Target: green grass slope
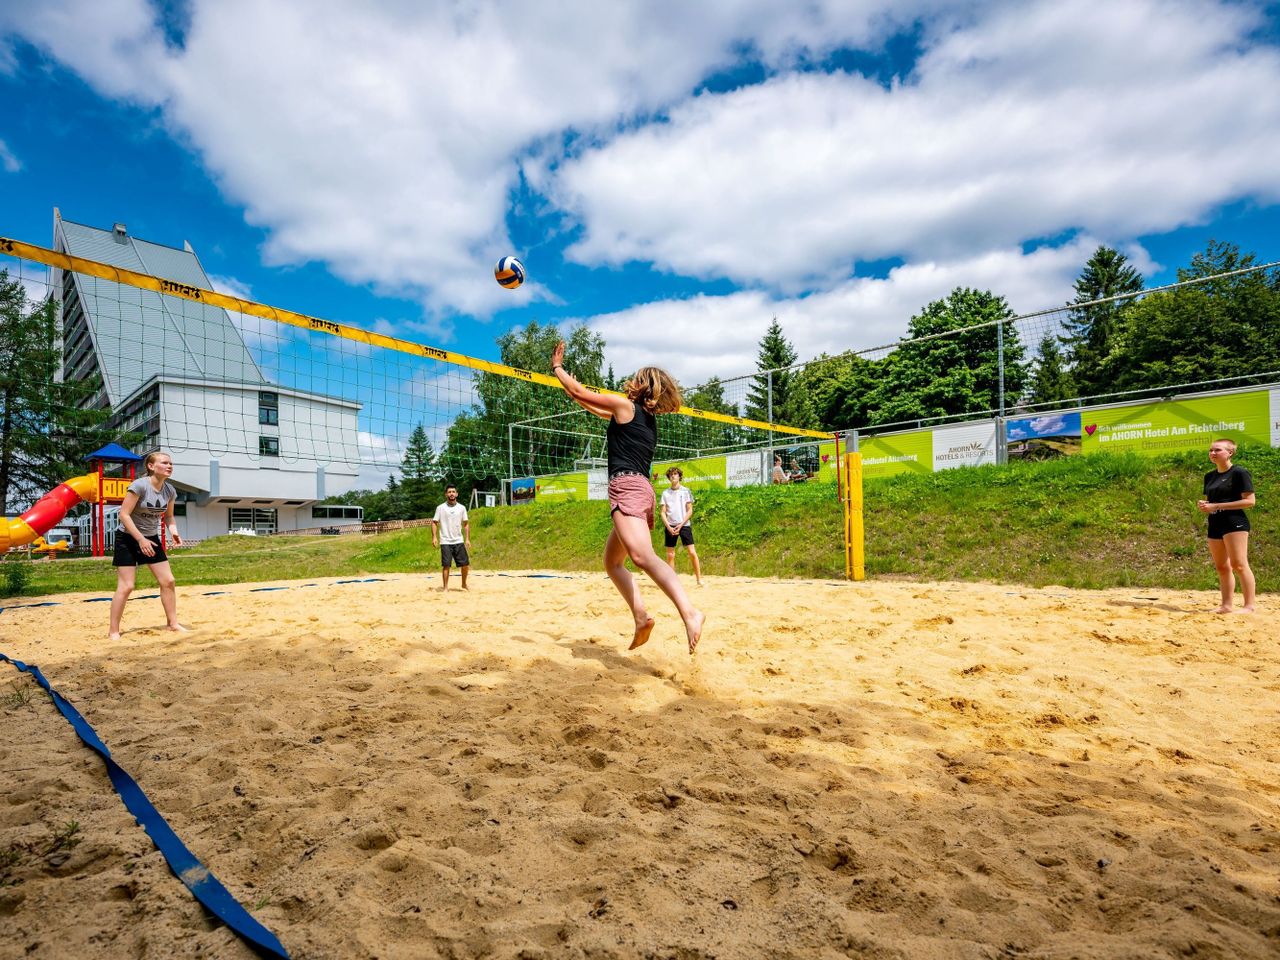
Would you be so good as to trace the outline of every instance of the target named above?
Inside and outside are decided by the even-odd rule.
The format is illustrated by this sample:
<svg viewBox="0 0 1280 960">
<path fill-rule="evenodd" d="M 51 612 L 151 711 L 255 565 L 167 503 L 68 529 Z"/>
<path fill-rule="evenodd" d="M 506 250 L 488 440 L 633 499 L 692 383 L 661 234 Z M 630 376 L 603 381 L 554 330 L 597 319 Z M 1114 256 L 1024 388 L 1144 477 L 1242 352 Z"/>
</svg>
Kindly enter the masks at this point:
<svg viewBox="0 0 1280 960">
<path fill-rule="evenodd" d="M 1155 458 L 1103 455 L 949 471 L 868 482 L 865 489 L 868 576 L 938 580 L 978 580 L 1091 588 L 1125 586 L 1212 589 L 1217 585 L 1204 543 L 1204 519 L 1194 508 L 1209 464 L 1200 454 Z M 699 495 L 694 520 L 705 574 L 839 579 L 844 573 L 839 505 L 830 486 L 807 484 L 707 492 Z M 222 537 L 176 553 L 173 565 L 181 585 L 438 571 L 438 557 L 427 528 L 365 537 L 268 538 Z M 587 502 L 472 511 L 473 564 L 476 570 L 524 569 L 597 570 L 610 523 L 605 503 Z M 1280 450 L 1245 450 L 1236 461 L 1252 471 L 1259 492 L 1252 518 L 1251 560 L 1263 590 L 1280 557 L 1280 516 L 1272 493 L 1280 488 Z M 108 560 L 62 559 L 33 565 L 27 595 L 114 589 L 114 574 Z M 149 577 L 140 575 L 139 588 L 146 591 Z M 689 572 L 682 549 L 677 564 Z"/>
</svg>

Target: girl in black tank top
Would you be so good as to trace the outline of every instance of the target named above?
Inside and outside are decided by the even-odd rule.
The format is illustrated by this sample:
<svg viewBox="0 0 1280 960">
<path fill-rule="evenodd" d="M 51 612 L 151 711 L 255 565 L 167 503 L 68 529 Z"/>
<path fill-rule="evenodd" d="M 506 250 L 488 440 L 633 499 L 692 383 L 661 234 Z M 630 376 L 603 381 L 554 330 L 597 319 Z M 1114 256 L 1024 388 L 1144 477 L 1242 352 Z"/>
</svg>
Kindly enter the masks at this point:
<svg viewBox="0 0 1280 960">
<path fill-rule="evenodd" d="M 1208 547 L 1219 577 L 1221 601 L 1216 613 L 1233 613 L 1236 575 L 1239 577 L 1243 598 L 1241 612 L 1250 613 L 1254 611 L 1256 588 L 1255 578 L 1248 562 L 1248 546 L 1250 526 L 1245 510 L 1254 506 L 1256 502 L 1252 477 L 1248 471 L 1231 463 L 1237 447 L 1234 441 L 1224 438 L 1211 442 L 1209 457 L 1216 467 L 1204 477 L 1204 498 L 1197 502 L 1198 509 L 1208 517 Z"/>
<path fill-rule="evenodd" d="M 657 414 L 677 412 L 681 406 L 680 389 L 668 373 L 656 367 L 642 367 L 624 386 L 625 396 L 598 392 L 585 387 L 564 369 L 565 343 L 559 342 L 552 356 L 552 370 L 568 394 L 586 410 L 609 421 L 607 430 L 609 497 L 613 527 L 605 543 L 604 568 L 630 609 L 636 625 L 630 649 L 635 649 L 648 641 L 656 623 L 647 613 L 636 582 L 626 565 L 628 557 L 653 580 L 676 606 L 684 624 L 689 652 L 693 655 L 701 636 L 706 617 L 691 604 L 676 572 L 658 557 L 653 548 L 652 535 L 656 502 L 650 475 L 657 438 Z"/>
</svg>

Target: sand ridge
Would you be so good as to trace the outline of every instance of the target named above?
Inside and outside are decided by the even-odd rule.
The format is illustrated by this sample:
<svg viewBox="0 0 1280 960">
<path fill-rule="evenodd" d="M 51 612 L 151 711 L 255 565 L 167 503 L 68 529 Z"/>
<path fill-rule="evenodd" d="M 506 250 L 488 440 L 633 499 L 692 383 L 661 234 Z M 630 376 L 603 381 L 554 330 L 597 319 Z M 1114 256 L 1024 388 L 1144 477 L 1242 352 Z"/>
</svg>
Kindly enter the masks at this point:
<svg viewBox="0 0 1280 960">
<path fill-rule="evenodd" d="M 997 585 L 807 582 L 713 578 L 694 596 L 713 624 L 691 662 L 678 618 L 651 583 L 643 587 L 658 625 L 648 645 L 629 655 L 632 621 L 603 573 L 540 579 L 474 573 L 470 592 L 437 593 L 433 576 L 251 593 L 252 586 L 180 587 L 180 611 L 195 633 L 167 635 L 156 600 L 130 603 L 121 645 L 104 647 L 104 604 L 76 604 L 0 613 L 0 651 L 37 665 L 74 702 L 192 850 L 298 958 L 543 957 L 1273 957 L 1280 954 L 1280 659 L 1275 616 L 1213 618 L 1208 592 L 1031 590 Z M 24 706 L 0 709 L 0 857 L 0 957 L 250 957 L 251 953 L 189 898 L 111 790 L 102 766 L 41 693 Z M 47 853 L 68 821 L 80 823 L 75 846 Z M 32 683 L 5 666 L 0 695 Z"/>
</svg>

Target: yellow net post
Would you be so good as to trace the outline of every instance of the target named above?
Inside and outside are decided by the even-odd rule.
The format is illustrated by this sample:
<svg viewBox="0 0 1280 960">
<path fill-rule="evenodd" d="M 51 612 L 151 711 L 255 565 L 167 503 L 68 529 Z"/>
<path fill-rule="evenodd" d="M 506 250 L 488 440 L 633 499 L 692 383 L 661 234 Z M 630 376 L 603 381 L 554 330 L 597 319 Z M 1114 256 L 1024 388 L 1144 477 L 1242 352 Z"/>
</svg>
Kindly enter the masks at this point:
<svg viewBox="0 0 1280 960">
<path fill-rule="evenodd" d="M 848 451 L 845 455 L 845 478 L 843 504 L 846 576 L 849 580 L 860 581 L 865 579 L 865 558 L 863 508 L 863 479 L 861 453 Z"/>
</svg>

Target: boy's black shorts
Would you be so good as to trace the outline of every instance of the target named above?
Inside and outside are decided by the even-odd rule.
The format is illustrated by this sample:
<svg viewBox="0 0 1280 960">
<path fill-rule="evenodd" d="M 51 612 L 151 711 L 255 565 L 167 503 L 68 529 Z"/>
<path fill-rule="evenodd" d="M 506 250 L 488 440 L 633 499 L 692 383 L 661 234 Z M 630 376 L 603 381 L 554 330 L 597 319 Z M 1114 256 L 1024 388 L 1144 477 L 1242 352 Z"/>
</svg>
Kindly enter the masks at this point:
<svg viewBox="0 0 1280 960">
<path fill-rule="evenodd" d="M 664 527 L 665 546 L 672 549 L 678 541 L 686 546 L 694 545 L 694 538 L 691 523 L 686 523 L 674 536 Z"/>
<path fill-rule="evenodd" d="M 456 544 L 444 544 L 440 545 L 442 568 L 447 568 L 451 566 L 451 562 L 455 562 L 460 567 L 469 565 L 469 556 L 464 542 Z"/>
</svg>

